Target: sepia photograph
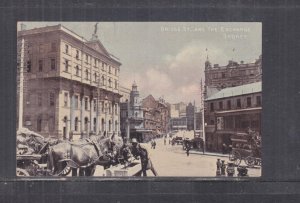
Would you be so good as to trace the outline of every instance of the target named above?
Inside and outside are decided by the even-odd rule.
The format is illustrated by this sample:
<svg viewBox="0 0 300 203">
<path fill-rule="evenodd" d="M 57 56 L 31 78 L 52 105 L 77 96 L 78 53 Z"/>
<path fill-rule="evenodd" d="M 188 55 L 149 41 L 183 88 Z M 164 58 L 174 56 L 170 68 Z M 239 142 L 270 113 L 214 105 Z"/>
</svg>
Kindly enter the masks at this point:
<svg viewBox="0 0 300 203">
<path fill-rule="evenodd" d="M 253 177 L 261 177 L 262 121 L 262 23 L 258 22 L 41 22 L 26 21 L 17 23 L 17 61 L 16 170 L 16 176 L 43 177 L 70 177 L 79 176 L 102 177 L 210 177 L 216 178 Z"/>
</svg>

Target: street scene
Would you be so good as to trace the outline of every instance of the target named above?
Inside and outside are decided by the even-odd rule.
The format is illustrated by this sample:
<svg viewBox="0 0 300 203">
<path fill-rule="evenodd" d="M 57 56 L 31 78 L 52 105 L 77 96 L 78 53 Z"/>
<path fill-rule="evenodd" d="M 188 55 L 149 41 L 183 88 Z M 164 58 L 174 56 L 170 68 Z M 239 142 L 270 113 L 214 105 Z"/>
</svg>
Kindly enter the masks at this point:
<svg viewBox="0 0 300 203">
<path fill-rule="evenodd" d="M 196 23 L 186 22 L 178 23 L 158 22 L 154 23 L 114 22 L 18 22 L 17 89 L 17 120 L 16 143 L 17 161 L 16 172 L 17 176 L 59 176 L 138 177 L 261 177 L 261 150 L 262 74 L 261 23 Z"/>
</svg>

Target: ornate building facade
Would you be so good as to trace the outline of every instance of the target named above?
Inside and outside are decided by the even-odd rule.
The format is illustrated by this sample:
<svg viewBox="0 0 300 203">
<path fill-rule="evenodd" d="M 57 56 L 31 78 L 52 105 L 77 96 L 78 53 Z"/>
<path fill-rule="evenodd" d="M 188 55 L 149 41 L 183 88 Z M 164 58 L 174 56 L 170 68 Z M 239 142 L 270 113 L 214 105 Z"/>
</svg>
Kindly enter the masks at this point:
<svg viewBox="0 0 300 203">
<path fill-rule="evenodd" d="M 24 39 L 27 47 L 25 66 L 25 73 L 27 89 L 24 93 L 24 126 L 45 136 L 54 136 L 60 138 L 70 139 L 87 135 L 91 133 L 98 134 L 108 134 L 119 133 L 120 129 L 119 110 L 119 103 L 121 95 L 119 93 L 119 76 L 121 64 L 119 60 L 108 52 L 100 41 L 95 32 L 91 40 L 87 40 L 61 25 L 56 25 L 26 30 L 18 31 L 18 39 Z"/>
</svg>

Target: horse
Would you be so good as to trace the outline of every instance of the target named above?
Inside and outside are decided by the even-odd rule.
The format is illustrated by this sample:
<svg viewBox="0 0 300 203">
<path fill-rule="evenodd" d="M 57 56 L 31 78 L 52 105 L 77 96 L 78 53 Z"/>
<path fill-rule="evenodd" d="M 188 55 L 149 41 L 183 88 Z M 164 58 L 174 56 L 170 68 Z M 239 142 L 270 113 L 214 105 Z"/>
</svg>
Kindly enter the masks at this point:
<svg viewBox="0 0 300 203">
<path fill-rule="evenodd" d="M 72 176 L 77 176 L 77 170 L 79 167 L 79 176 L 90 176 L 94 173 L 96 165 L 101 165 L 105 168 L 109 167 L 119 153 L 120 149 L 123 144 L 122 139 L 114 136 L 110 137 L 102 136 L 97 136 L 93 135 L 88 139 L 82 140 L 75 142 L 68 142 L 68 141 L 60 143 L 49 148 L 48 165 L 48 169 L 53 170 L 53 175 L 59 175 L 64 168 L 68 166 L 72 168 Z"/>
</svg>

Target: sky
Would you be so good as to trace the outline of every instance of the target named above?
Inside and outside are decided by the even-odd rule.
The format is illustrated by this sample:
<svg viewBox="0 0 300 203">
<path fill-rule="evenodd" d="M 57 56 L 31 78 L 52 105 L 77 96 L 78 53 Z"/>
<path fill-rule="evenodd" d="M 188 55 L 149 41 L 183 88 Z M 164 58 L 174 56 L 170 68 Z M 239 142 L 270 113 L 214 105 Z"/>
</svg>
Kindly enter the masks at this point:
<svg viewBox="0 0 300 203">
<path fill-rule="evenodd" d="M 167 102 L 172 103 L 184 102 L 187 103 L 195 101 L 198 107 L 201 101 L 200 86 L 201 77 L 204 81 L 204 64 L 208 56 L 211 64 L 227 65 L 229 60 L 249 62 L 254 62 L 262 52 L 262 27 L 261 23 L 251 22 L 230 23 L 214 22 L 134 22 L 98 22 L 98 37 L 107 50 L 112 54 L 120 59 L 121 64 L 120 71 L 120 85 L 130 88 L 135 80 L 142 98 L 151 94 L 157 99 L 162 96 Z M 26 29 L 30 29 L 40 27 L 61 24 L 87 40 L 91 39 L 94 29 L 95 22 L 21 22 L 26 25 Z"/>
</svg>

